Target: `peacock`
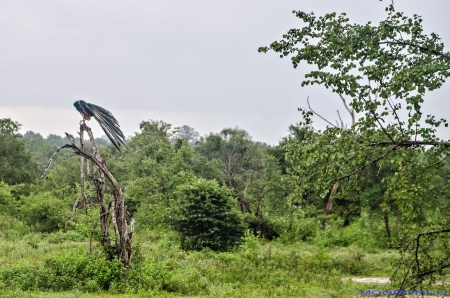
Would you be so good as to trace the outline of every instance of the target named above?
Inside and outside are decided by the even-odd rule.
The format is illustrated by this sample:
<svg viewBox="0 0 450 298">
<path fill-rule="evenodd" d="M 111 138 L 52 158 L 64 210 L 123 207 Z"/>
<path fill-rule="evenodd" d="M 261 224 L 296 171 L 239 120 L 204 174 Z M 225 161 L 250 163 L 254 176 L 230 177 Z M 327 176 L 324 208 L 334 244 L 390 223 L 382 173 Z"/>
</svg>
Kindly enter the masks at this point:
<svg viewBox="0 0 450 298">
<path fill-rule="evenodd" d="M 121 130 L 118 122 L 112 114 L 107 110 L 99 106 L 93 104 L 87 103 L 83 100 L 79 100 L 74 103 L 74 105 L 81 115 L 82 115 L 83 119 L 89 121 L 93 117 L 99 124 L 111 142 L 117 149 L 121 153 L 120 146 L 125 144 L 125 138 Z"/>
</svg>

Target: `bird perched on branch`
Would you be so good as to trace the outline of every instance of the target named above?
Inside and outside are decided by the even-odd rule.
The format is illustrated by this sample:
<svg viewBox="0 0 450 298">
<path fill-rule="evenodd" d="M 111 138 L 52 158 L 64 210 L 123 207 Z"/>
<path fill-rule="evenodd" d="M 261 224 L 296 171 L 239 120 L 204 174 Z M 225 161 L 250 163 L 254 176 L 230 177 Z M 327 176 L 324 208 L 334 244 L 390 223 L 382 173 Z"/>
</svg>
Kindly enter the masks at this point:
<svg viewBox="0 0 450 298">
<path fill-rule="evenodd" d="M 87 103 L 82 100 L 78 100 L 73 104 L 83 117 L 83 120 L 90 120 L 92 116 L 99 124 L 109 139 L 116 148 L 120 151 L 120 145 L 125 145 L 125 138 L 121 130 L 118 122 L 112 114 L 107 110 L 99 106 L 93 104 Z"/>
</svg>

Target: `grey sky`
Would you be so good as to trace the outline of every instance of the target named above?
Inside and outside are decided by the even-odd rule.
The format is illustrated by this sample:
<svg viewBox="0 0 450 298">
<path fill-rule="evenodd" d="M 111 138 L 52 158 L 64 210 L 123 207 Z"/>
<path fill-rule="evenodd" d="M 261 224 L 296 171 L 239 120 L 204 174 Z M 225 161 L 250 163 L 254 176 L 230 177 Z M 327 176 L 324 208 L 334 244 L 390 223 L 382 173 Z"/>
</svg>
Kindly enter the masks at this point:
<svg viewBox="0 0 450 298">
<path fill-rule="evenodd" d="M 291 14 L 292 10 L 314 11 L 317 15 L 329 12 L 346 12 L 353 22 L 381 21 L 387 1 L 367 0 L 255 1 L 96 1 L 88 0 L 64 1 L 2 0 L 0 6 L 0 118 L 9 117 L 23 124 L 23 131 L 30 130 L 46 135 L 52 133 L 77 132 L 79 116 L 72 104 L 80 99 L 97 104 L 111 111 L 119 121 L 126 135 L 132 135 L 142 120 L 160 119 L 178 126 L 186 124 L 195 128 L 201 135 L 228 127 L 238 126 L 246 130 L 257 140 L 274 144 L 286 134 L 289 125 L 298 121 L 300 116 L 296 107 L 306 106 L 306 96 L 310 96 L 314 108 L 330 119 L 336 119 L 336 109 L 341 108 L 337 95 L 321 86 L 301 88 L 299 83 L 308 68 L 303 65 L 294 71 L 288 59 L 279 59 L 275 53 L 259 54 L 257 48 L 280 38 L 288 29 L 301 26 L 301 22 Z M 423 15 L 426 31 L 439 33 L 444 42 L 450 43 L 450 20 L 448 16 L 450 1 L 441 0 L 429 1 L 395 0 L 397 10 Z M 428 112 L 444 118 L 450 105 L 447 100 L 448 85 L 429 97 Z M 97 135 L 103 134 L 97 124 L 91 124 Z"/>
</svg>

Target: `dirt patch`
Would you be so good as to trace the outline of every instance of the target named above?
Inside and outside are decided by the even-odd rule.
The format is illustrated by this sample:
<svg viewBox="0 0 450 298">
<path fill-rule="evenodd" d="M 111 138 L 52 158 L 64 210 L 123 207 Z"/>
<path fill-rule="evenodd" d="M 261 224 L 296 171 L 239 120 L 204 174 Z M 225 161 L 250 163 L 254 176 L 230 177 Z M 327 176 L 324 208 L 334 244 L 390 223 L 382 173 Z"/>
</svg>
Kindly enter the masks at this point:
<svg viewBox="0 0 450 298">
<path fill-rule="evenodd" d="M 352 278 L 343 278 L 342 281 L 347 281 L 349 280 L 356 283 L 378 284 L 388 284 L 390 283 L 390 279 L 386 277 L 354 277 Z"/>
</svg>

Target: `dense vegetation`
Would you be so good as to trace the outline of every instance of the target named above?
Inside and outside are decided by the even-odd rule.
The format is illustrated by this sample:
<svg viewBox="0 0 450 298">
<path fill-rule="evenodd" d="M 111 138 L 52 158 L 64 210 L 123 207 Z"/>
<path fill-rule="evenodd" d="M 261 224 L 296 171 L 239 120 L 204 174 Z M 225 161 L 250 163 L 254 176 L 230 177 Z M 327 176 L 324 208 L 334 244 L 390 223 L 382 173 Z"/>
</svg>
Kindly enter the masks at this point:
<svg viewBox="0 0 450 298">
<path fill-rule="evenodd" d="M 108 261 L 98 241 L 100 237 L 96 224 L 98 213 L 95 204 L 86 203 L 64 229 L 66 219 L 70 215 L 73 202 L 79 192 L 79 158 L 68 151 L 58 155 L 45 180 L 39 177 L 49 157 L 66 140 L 52 135 L 46 138 L 30 131 L 22 136 L 15 131 L 2 131 L 2 135 L 10 134 L 11 142 L 21 144 L 18 154 L 29 157 L 27 163 L 17 164 L 15 170 L 31 176 L 28 180 L 18 180 L 0 183 L 1 250 L 0 288 L 4 296 L 19 297 L 30 291 L 49 297 L 57 292 L 73 293 L 151 293 L 155 295 L 174 295 L 251 296 L 253 292 L 260 296 L 327 296 L 332 293 L 343 298 L 358 292 L 361 286 L 340 279 L 347 276 L 389 276 L 392 272 L 391 265 L 398 257 L 391 240 L 399 231 L 399 224 L 390 231 L 391 238 L 387 237 L 385 222 L 386 211 L 381 208 L 383 186 L 370 178 L 371 173 L 347 199 L 337 199 L 331 215 L 323 215 L 327 197 L 310 194 L 297 198 L 289 170 L 290 166 L 285 157 L 285 145 L 295 140 L 301 142 L 314 137 L 315 133 L 307 128 L 292 126 L 290 135 L 281 141 L 279 146 L 270 146 L 252 141 L 248 133 L 239 129 L 228 129 L 196 139 L 180 139 L 176 129 L 163 121 L 142 122 L 141 132 L 131 138 L 123 155 L 119 155 L 111 144 L 100 145 L 100 151 L 107 155 L 108 166 L 125 186 L 129 209 L 136 219 L 135 255 L 130 268 L 124 268 L 118 260 Z M 432 228 L 436 209 L 445 205 L 443 200 L 423 207 L 427 224 Z M 434 179 L 434 187 L 446 190 L 446 164 Z M 393 222 L 399 219 L 394 208 L 388 215 Z M 95 203 L 93 188 L 87 188 L 87 196 Z M 378 175 L 388 176 L 389 170 Z M 4 119 L 18 127 L 12 120 Z"/>
<path fill-rule="evenodd" d="M 288 135 L 275 146 L 254 141 L 247 131 L 237 128 L 228 128 L 201 137 L 189 126 L 173 128 L 169 123 L 154 120 L 142 121 L 139 132 L 129 138 L 122 155 L 104 139 L 96 139 L 101 154 L 111 172 L 124 189 L 128 214 L 136 220 L 132 262 L 126 267 L 99 243 L 104 240 L 99 229 L 99 209 L 96 203 L 97 194 L 92 182 L 86 180 L 85 197 L 72 218 L 72 207 L 80 192 L 80 158 L 68 150 L 60 152 L 44 179 L 40 179 L 48 160 L 58 147 L 69 142 L 65 137 L 50 135 L 46 138 L 35 132 L 19 134 L 20 124 L 10 119 L 0 119 L 0 294 L 6 297 L 21 297 L 31 294 L 44 297 L 65 297 L 122 295 L 126 297 L 139 296 L 284 297 L 347 297 L 359 295 L 366 285 L 357 285 L 342 278 L 353 276 L 392 276 L 396 286 L 420 289 L 425 282 L 430 287 L 443 282 L 448 274 L 450 250 L 448 245 L 449 179 L 450 165 L 446 158 L 450 145 L 436 137 L 436 127 L 447 122 L 428 115 L 423 126 L 421 107 L 426 92 L 440 88 L 448 74 L 450 55 L 445 53 L 437 35 L 424 36 L 420 17 L 408 18 L 389 5 L 387 18 L 377 26 L 350 24 L 345 15 L 330 14 L 319 18 L 304 12 L 294 12 L 306 24 L 303 28 L 290 30 L 282 40 L 260 48 L 261 52 L 274 51 L 290 57 L 295 68 L 303 61 L 318 67 L 308 75 L 303 85 L 322 84 L 339 94 L 346 110 L 356 116 L 351 126 L 330 124 L 324 131 L 316 131 L 312 125 L 313 110 L 302 109 L 303 121 L 290 126 Z M 402 109 L 407 111 L 406 121 L 401 119 Z"/>
</svg>

